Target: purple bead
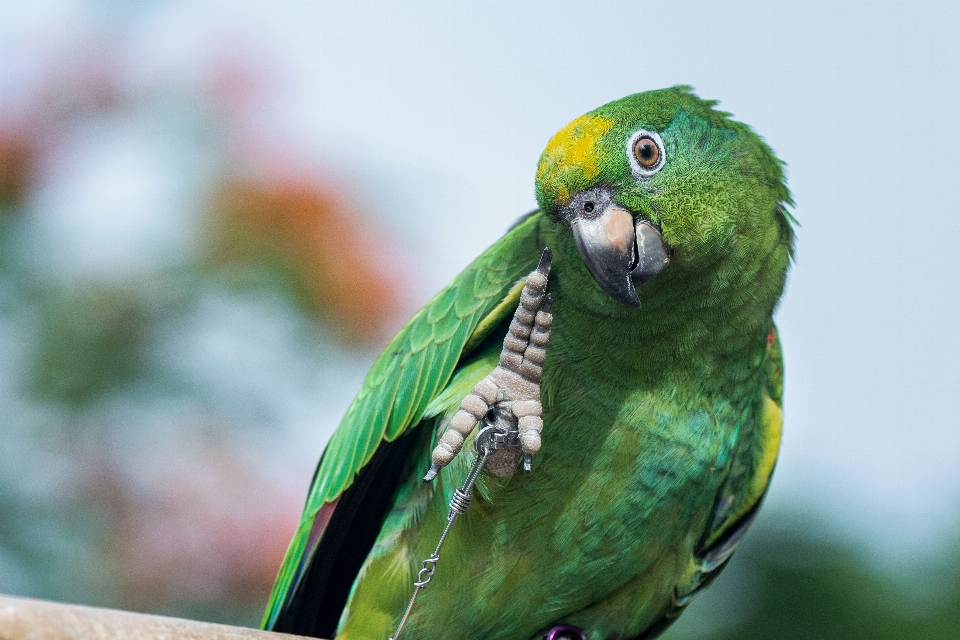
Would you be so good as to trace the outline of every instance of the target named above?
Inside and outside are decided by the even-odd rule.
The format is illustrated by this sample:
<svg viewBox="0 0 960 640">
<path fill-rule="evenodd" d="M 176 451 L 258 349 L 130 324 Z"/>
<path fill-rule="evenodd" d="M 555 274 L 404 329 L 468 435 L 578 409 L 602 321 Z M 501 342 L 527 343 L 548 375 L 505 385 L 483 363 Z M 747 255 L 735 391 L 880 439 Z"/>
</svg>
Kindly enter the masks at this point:
<svg viewBox="0 0 960 640">
<path fill-rule="evenodd" d="M 544 640 L 586 640 L 586 637 L 580 629 L 574 626 L 568 625 L 557 625 L 548 631 L 548 633 L 544 636 Z"/>
</svg>

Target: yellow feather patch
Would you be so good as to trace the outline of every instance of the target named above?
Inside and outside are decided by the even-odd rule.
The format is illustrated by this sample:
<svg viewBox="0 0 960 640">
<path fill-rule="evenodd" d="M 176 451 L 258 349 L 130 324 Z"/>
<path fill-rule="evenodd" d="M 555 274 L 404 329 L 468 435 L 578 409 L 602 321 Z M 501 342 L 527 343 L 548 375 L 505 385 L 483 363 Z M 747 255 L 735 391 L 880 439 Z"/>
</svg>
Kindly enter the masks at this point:
<svg viewBox="0 0 960 640">
<path fill-rule="evenodd" d="M 759 498 L 764 492 L 772 474 L 778 456 L 782 431 L 782 407 L 769 396 L 765 396 L 764 402 L 762 422 L 764 430 L 764 440 L 765 444 L 759 461 L 752 493 Z"/>
<path fill-rule="evenodd" d="M 777 402 L 764 394 L 762 412 L 759 425 L 760 452 L 755 464 L 751 480 L 737 500 L 737 505 L 726 517 L 721 525 L 708 538 L 706 546 L 711 547 L 726 534 L 730 526 L 745 516 L 763 497 L 767 489 L 778 457 L 782 431 L 782 408 Z"/>
<path fill-rule="evenodd" d="M 597 141 L 613 127 L 614 120 L 600 116 L 587 114 L 574 120 L 552 137 L 541 157 L 537 173 L 537 181 L 545 192 L 551 193 L 559 202 L 564 203 L 570 199 L 569 184 L 580 184 L 584 186 L 599 175 L 599 155 Z"/>
</svg>

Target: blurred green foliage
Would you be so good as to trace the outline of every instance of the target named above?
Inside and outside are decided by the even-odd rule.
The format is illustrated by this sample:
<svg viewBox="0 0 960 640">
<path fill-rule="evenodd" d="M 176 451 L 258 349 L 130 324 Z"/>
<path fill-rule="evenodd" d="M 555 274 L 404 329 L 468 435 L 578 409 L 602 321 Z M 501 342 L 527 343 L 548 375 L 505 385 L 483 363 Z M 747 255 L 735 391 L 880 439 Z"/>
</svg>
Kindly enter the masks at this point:
<svg viewBox="0 0 960 640">
<path fill-rule="evenodd" d="M 960 544 L 949 545 L 936 559 L 899 559 L 907 566 L 894 568 L 888 557 L 883 568 L 866 548 L 824 532 L 820 520 L 776 511 L 762 514 L 759 522 L 747 536 L 724 573 L 704 596 L 694 603 L 664 636 L 664 640 L 955 640 L 960 638 Z"/>
<path fill-rule="evenodd" d="M 165 354 L 205 298 L 235 295 L 254 304 L 275 289 L 283 297 L 284 282 L 270 277 L 254 278 L 260 285 L 239 291 L 229 274 L 205 276 L 196 258 L 185 267 L 111 279 L 67 278 L 48 269 L 35 241 L 36 227 L 21 211 L 9 210 L 0 221 L 0 357 L 7 366 L 0 373 L 0 399 L 5 408 L 0 456 L 0 592 L 255 626 L 295 520 L 297 507 L 288 494 L 276 495 L 273 504 L 265 500 L 273 486 L 260 466 L 267 460 L 250 461 L 229 417 L 216 415 L 221 398 L 194 379 L 180 379 Z M 178 407 L 159 431 L 151 411 Z M 295 315 L 295 304 L 285 308 Z"/>
<path fill-rule="evenodd" d="M 37 341 L 29 374 L 29 387 L 35 395 L 47 401 L 60 402 L 74 408 L 86 406 L 99 397 L 136 383 L 145 377 L 150 330 L 156 319 L 157 312 L 147 308 L 147 302 L 132 289 L 114 285 L 93 287 L 41 297 L 37 311 Z"/>
<path fill-rule="evenodd" d="M 244 625 L 256 625 L 297 520 L 314 458 L 294 460 L 305 451 L 316 450 L 338 417 L 326 408 L 350 392 L 397 317 L 405 292 L 402 269 L 383 269 L 388 242 L 353 206 L 350 190 L 278 159 L 267 172 L 245 165 L 236 122 L 216 110 L 233 108 L 202 88 L 172 100 L 167 92 L 128 86 L 114 67 L 81 64 L 63 73 L 77 76 L 75 85 L 53 76 L 40 96 L 21 95 L 16 117 L 0 112 L 0 408 L 0 592 Z M 139 226 L 143 210 L 159 218 Z M 97 156 L 100 149 L 119 149 L 119 156 Z M 168 224 L 177 231 L 157 239 Z"/>
</svg>

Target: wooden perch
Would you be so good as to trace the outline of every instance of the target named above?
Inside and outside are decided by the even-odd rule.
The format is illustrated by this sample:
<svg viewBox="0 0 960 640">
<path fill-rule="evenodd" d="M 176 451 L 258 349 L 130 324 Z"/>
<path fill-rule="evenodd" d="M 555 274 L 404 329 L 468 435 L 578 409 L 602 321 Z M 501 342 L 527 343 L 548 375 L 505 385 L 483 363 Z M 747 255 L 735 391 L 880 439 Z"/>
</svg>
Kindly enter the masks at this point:
<svg viewBox="0 0 960 640">
<path fill-rule="evenodd" d="M 0 640 L 180 640 L 293 640 L 302 636 L 267 632 L 251 629 L 108 609 L 57 603 L 25 598 L 0 596 Z"/>
</svg>

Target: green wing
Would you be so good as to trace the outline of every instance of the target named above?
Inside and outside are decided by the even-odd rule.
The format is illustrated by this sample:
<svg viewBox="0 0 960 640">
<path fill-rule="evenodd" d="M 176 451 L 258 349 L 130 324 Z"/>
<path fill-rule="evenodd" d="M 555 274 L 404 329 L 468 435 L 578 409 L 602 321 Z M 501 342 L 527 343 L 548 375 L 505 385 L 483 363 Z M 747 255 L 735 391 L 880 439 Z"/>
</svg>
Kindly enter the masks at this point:
<svg viewBox="0 0 960 640">
<path fill-rule="evenodd" d="M 335 509 L 336 502 L 383 443 L 393 441 L 421 420 L 429 403 L 447 385 L 462 357 L 481 341 L 485 335 L 513 310 L 520 290 L 518 282 L 534 268 L 544 247 L 541 243 L 541 225 L 550 224 L 543 216 L 536 212 L 521 221 L 461 273 L 414 316 L 378 357 L 327 446 L 309 492 L 303 516 L 283 562 L 263 619 L 264 628 L 272 628 L 285 601 L 295 587 L 303 567 L 320 537 L 313 526 L 319 511 Z M 324 525 L 329 514 L 325 512 Z"/>
<path fill-rule="evenodd" d="M 755 517 L 768 488 L 778 455 L 782 429 L 782 391 L 783 369 L 781 349 L 775 326 L 771 325 L 764 360 L 764 383 L 757 407 L 757 416 L 754 428 L 747 432 L 741 432 L 738 444 L 732 457 L 728 475 L 716 499 L 708 528 L 697 546 L 687 574 L 677 587 L 673 603 L 660 620 L 644 633 L 643 639 L 656 637 L 676 619 L 687 605 L 707 588 L 724 568 Z"/>
<path fill-rule="evenodd" d="M 782 429 L 782 382 L 783 376 L 782 353 L 775 326 L 771 325 L 768 335 L 764 364 L 764 384 L 756 411 L 753 429 L 740 435 L 740 440 L 733 456 L 729 473 L 714 510 L 710 528 L 701 545 L 705 551 L 713 549 L 713 556 L 717 555 L 717 548 L 725 546 L 722 542 L 730 539 L 732 534 L 742 529 L 742 535 L 766 493 L 778 455 Z M 733 551 L 733 545 L 729 544 L 729 552 L 726 557 Z"/>
</svg>

